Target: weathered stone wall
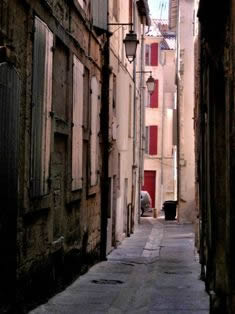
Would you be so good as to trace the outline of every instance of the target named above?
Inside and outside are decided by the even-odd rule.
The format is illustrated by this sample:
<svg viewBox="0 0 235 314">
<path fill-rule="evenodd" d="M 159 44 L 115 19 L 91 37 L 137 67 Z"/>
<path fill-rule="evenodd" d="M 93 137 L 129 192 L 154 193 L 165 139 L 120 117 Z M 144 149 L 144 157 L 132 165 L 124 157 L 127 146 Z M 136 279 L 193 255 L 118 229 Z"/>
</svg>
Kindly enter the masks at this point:
<svg viewBox="0 0 235 314">
<path fill-rule="evenodd" d="M 72 118 L 73 93 L 72 89 L 73 55 L 74 53 L 84 65 L 89 73 L 89 77 L 94 75 L 101 81 L 101 45 L 93 30 L 90 29 L 88 7 L 83 12 L 77 1 L 67 1 L 59 0 L 53 1 L 5 0 L 0 3 L 0 45 L 9 48 L 10 58 L 4 59 L 13 63 L 20 76 L 22 89 L 21 94 L 19 139 L 20 137 L 18 191 L 17 226 L 9 226 L 17 237 L 17 279 L 18 283 L 17 298 L 20 303 L 34 302 L 34 298 L 39 295 L 43 298 L 53 293 L 57 287 L 61 288 L 92 263 L 99 258 L 100 234 L 100 179 L 92 192 L 90 188 L 89 162 L 90 158 L 89 115 L 89 101 L 86 104 L 88 127 L 84 132 L 83 161 L 83 188 L 77 191 L 71 192 L 72 176 L 71 172 Z M 32 90 L 34 19 L 35 15 L 45 22 L 54 35 L 53 60 L 52 104 L 51 120 L 52 124 L 50 163 L 50 183 L 49 192 L 46 196 L 32 199 L 30 195 L 31 112 Z M 98 170 L 102 167 L 99 163 Z M 88 97 L 90 91 L 88 87 Z"/>
<path fill-rule="evenodd" d="M 211 6 L 205 1 L 201 0 L 199 8 L 199 19 L 201 24 L 200 49 L 200 95 L 196 115 L 196 125 L 200 127 L 197 133 L 197 162 L 199 189 L 199 203 L 201 223 L 200 242 L 200 250 L 202 269 L 206 270 L 205 274 L 206 288 L 210 295 L 211 304 L 210 313 L 234 313 L 235 309 L 234 304 L 234 252 L 233 248 L 234 230 L 234 107 L 234 22 L 235 15 L 233 2 L 222 3 L 215 0 L 213 7 L 213 15 L 211 15 Z"/>
</svg>

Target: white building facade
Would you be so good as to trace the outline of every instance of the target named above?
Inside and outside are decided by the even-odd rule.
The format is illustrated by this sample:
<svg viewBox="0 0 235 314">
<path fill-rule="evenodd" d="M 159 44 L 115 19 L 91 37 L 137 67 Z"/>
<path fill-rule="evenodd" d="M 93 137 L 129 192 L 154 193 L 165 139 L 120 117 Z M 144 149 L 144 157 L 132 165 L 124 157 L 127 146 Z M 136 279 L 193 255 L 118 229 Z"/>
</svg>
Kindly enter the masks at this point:
<svg viewBox="0 0 235 314">
<path fill-rule="evenodd" d="M 194 21 L 194 0 L 187 1 L 183 0 L 178 1 L 172 0 L 169 3 L 169 25 L 171 30 L 176 31 L 177 37 L 177 68 L 176 72 L 177 88 L 177 119 L 178 126 L 177 153 L 178 159 L 177 163 L 178 173 L 178 220 L 183 223 L 186 222 L 194 222 L 195 218 L 195 160 L 194 137 L 194 45 L 193 30 L 195 22 Z"/>
<path fill-rule="evenodd" d="M 110 80 L 109 85 L 110 89 L 109 110 L 109 154 L 110 206 L 108 214 L 107 239 L 107 252 L 117 245 L 127 236 L 134 231 L 134 226 L 138 223 L 139 211 L 139 204 L 140 168 L 142 169 L 140 154 L 140 113 L 141 109 L 140 92 L 136 80 L 136 70 L 140 67 L 141 59 L 141 35 L 145 27 L 149 22 L 147 1 L 143 0 L 137 2 L 132 0 L 126 1 L 121 0 L 117 1 L 110 1 L 109 12 L 109 30 L 112 34 L 110 41 Z M 126 57 L 123 40 L 126 34 L 133 29 L 139 41 L 136 57 L 134 61 L 130 63 Z M 122 25 L 124 24 L 133 24 L 131 25 Z"/>
<path fill-rule="evenodd" d="M 167 31 L 167 25 L 158 25 L 158 21 L 153 20 L 151 28 L 147 33 L 145 39 L 145 71 L 152 71 L 152 75 L 155 80 L 155 90 L 152 95 L 148 95 L 146 91 L 145 110 L 145 149 L 144 172 L 144 182 L 143 189 L 149 192 L 152 199 L 152 207 L 156 209 L 158 217 L 161 213 L 162 205 L 165 200 L 176 200 L 176 177 L 175 150 L 173 140 L 173 120 L 175 104 L 176 87 L 174 79 L 175 77 L 175 36 Z M 154 49 L 157 49 L 155 53 Z"/>
</svg>

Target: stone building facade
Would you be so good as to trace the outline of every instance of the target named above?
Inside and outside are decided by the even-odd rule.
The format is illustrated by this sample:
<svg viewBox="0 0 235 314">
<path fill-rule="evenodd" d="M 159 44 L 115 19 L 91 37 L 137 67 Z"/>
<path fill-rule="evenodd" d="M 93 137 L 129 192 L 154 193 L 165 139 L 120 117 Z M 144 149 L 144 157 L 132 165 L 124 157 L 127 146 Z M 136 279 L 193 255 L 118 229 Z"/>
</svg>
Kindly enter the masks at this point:
<svg viewBox="0 0 235 314">
<path fill-rule="evenodd" d="M 1 284 L 8 297 L 13 298 L 13 289 L 17 278 L 17 301 L 27 303 L 38 295 L 43 298 L 71 281 L 75 274 L 81 273 L 100 256 L 101 195 L 100 186 L 102 167 L 100 160 L 101 152 L 99 128 L 99 115 L 101 106 L 102 56 L 102 42 L 90 25 L 92 9 L 90 1 L 28 1 L 1 1 L 1 23 L 0 27 L 1 53 L 1 117 L 5 122 L 1 126 L 1 176 L 3 207 L 1 213 L 1 246 L 3 253 L 1 270 L 5 279 Z M 7 133 L 11 134 L 11 128 L 13 132 L 11 138 L 6 138 Z M 9 112 L 6 107 L 7 103 L 11 105 Z M 12 166 L 16 171 L 12 177 Z"/>
<path fill-rule="evenodd" d="M 145 124 L 146 130 L 145 139 L 144 184 L 143 189 L 148 191 L 152 199 L 152 205 L 156 210 L 157 216 L 161 215 L 162 204 L 165 200 L 176 200 L 176 181 L 175 177 L 176 169 L 175 165 L 176 155 L 176 143 L 174 143 L 173 117 L 174 117 L 176 93 L 175 76 L 176 67 L 175 60 L 175 33 L 169 32 L 167 23 L 157 20 L 153 20 L 151 27 L 146 33 L 145 38 L 145 70 L 152 72 L 152 75 L 155 80 L 155 89 L 152 95 L 146 92 L 145 99 Z M 146 74 L 146 80 L 149 74 Z"/>
<path fill-rule="evenodd" d="M 178 185 L 177 189 L 178 209 L 178 219 L 180 223 L 194 222 L 196 217 L 195 212 L 195 159 L 194 136 L 194 60 L 193 19 L 194 1 L 192 0 L 187 1 L 183 0 L 178 1 L 170 0 L 169 5 L 169 27 L 171 30 L 176 32 L 177 40 L 176 74 L 177 94 L 177 177 Z"/>
<path fill-rule="evenodd" d="M 140 139 L 141 135 L 140 118 L 141 108 L 140 89 L 138 83 L 139 76 L 135 73 L 141 68 L 142 58 L 142 42 L 141 38 L 146 25 L 150 23 L 148 6 L 147 1 L 114 1 L 109 4 L 109 30 L 112 35 L 110 38 L 109 53 L 110 74 L 109 85 L 109 147 L 109 160 L 108 179 L 110 183 L 109 194 L 108 230 L 107 239 L 107 251 L 111 250 L 119 244 L 125 237 L 130 235 L 134 230 L 134 226 L 138 223 L 139 211 L 139 201 L 140 171 L 142 160 L 139 153 L 141 144 Z M 139 41 L 136 54 L 136 58 L 133 62 L 129 62 L 125 55 L 125 49 L 123 41 L 126 35 L 131 29 L 135 32 Z"/>
<path fill-rule="evenodd" d="M 27 303 L 38 297 L 46 297 L 72 280 L 75 274 L 81 273 L 100 256 L 101 195 L 100 186 L 102 167 L 100 160 L 101 152 L 99 128 L 99 115 L 101 106 L 102 56 L 102 42 L 90 25 L 92 5 L 87 1 L 73 1 L 69 4 L 65 1 L 9 1 L 0 2 L 1 22 L 0 28 L 1 62 L 1 118 L 4 122 L 1 126 L 1 211 L 1 248 L 3 253 L 1 261 L 1 289 L 5 294 L 1 303 L 12 303 L 15 293 L 17 297 L 16 302 Z M 13 289 L 17 278 L 17 291 Z M 92 124 L 92 118 L 96 121 L 95 128 Z M 92 157 L 95 151 L 96 159 Z"/>
<path fill-rule="evenodd" d="M 202 266 L 202 276 L 205 280 L 207 290 L 210 295 L 210 313 L 235 313 L 235 275 L 234 266 L 235 256 L 233 247 L 234 235 L 234 219 L 235 215 L 234 208 L 235 201 L 234 194 L 234 162 L 235 158 L 234 151 L 234 142 L 235 138 L 234 127 L 234 71 L 235 61 L 234 57 L 235 29 L 235 8 L 234 1 L 221 2 L 213 1 L 213 15 L 210 1 L 200 0 L 197 14 L 199 19 L 199 36 L 197 54 L 198 69 L 196 83 L 197 81 L 195 116 L 196 144 L 197 183 L 200 228 L 200 259 Z"/>
</svg>

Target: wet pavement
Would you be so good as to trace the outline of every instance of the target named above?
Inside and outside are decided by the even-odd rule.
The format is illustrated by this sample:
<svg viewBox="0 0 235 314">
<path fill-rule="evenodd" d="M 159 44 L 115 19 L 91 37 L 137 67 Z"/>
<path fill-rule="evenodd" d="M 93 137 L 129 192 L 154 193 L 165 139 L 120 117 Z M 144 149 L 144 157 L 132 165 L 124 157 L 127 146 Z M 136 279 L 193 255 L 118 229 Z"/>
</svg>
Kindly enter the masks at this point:
<svg viewBox="0 0 235 314">
<path fill-rule="evenodd" d="M 205 290 L 203 282 L 199 280 L 200 268 L 194 248 L 193 225 L 181 225 L 174 221 L 166 221 L 162 219 L 154 219 L 150 217 L 141 218 L 141 223 L 130 237 L 125 239 L 120 246 L 109 254 L 108 260 L 93 266 L 87 273 L 76 280 L 71 286 L 31 312 L 31 314 L 47 313 L 86 314 L 120 314 L 124 313 L 133 314 L 175 314 L 179 313 L 186 314 L 209 314 L 209 298 Z"/>
</svg>

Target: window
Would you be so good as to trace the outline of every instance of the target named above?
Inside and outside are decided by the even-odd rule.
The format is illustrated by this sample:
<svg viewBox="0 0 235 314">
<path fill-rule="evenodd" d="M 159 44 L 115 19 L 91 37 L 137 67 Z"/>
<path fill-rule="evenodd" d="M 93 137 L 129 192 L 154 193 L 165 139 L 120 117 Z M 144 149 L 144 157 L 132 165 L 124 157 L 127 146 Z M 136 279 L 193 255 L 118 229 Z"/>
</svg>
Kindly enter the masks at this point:
<svg viewBox="0 0 235 314">
<path fill-rule="evenodd" d="M 83 156 L 83 81 L 84 67 L 82 63 L 78 59 L 75 55 L 73 58 L 73 113 L 72 120 L 73 124 L 72 135 L 72 190 L 82 189 L 82 168 L 83 164 L 82 160 Z"/>
<path fill-rule="evenodd" d="M 158 101 L 159 87 L 158 80 L 155 80 L 155 87 L 154 91 L 150 96 L 150 108 L 158 108 Z"/>
<path fill-rule="evenodd" d="M 90 167 L 91 175 L 90 182 L 91 186 L 93 186 L 97 184 L 97 176 L 98 154 L 98 132 L 99 110 L 99 86 L 97 80 L 95 76 L 93 76 L 91 80 L 91 89 L 92 93 L 91 98 L 91 128 L 90 149 Z"/>
<path fill-rule="evenodd" d="M 93 20 L 93 26 L 97 28 L 99 30 L 99 34 L 103 33 L 106 29 L 107 31 L 107 19 L 108 1 L 106 0 L 93 0 L 89 3 L 91 4 L 91 9 Z"/>
<path fill-rule="evenodd" d="M 49 192 L 49 188 L 48 184 L 49 178 L 50 151 L 51 147 L 51 119 L 50 115 L 52 103 L 52 74 L 53 54 L 52 50 L 53 46 L 53 34 L 49 29 L 46 24 L 36 17 L 35 22 L 34 42 L 33 49 L 34 50 L 33 57 L 33 75 L 32 98 L 32 120 L 31 143 L 31 196 L 34 197 L 45 195 Z"/>
<path fill-rule="evenodd" d="M 158 151 L 158 126 L 150 126 L 146 127 L 145 145 L 145 153 L 151 155 L 157 155 Z"/>
<path fill-rule="evenodd" d="M 146 95 L 146 100 L 145 105 L 146 107 L 150 107 L 150 100 L 151 96 L 149 92 L 147 90 Z"/>
<path fill-rule="evenodd" d="M 158 43 L 153 43 L 150 45 L 145 45 L 145 65 L 150 66 L 158 66 Z"/>
<path fill-rule="evenodd" d="M 88 141 L 89 137 L 89 131 L 90 133 L 89 124 L 90 106 L 90 93 L 91 89 L 90 84 L 90 75 L 89 70 L 85 67 L 84 66 L 83 85 L 83 128 L 85 137 Z"/>
<path fill-rule="evenodd" d="M 151 61 L 150 56 L 151 54 L 150 49 L 150 45 L 145 45 L 145 65 L 151 65 L 151 62 L 150 59 Z"/>
<path fill-rule="evenodd" d="M 149 154 L 149 127 L 146 127 L 145 130 L 145 153 L 148 154 Z"/>
</svg>

